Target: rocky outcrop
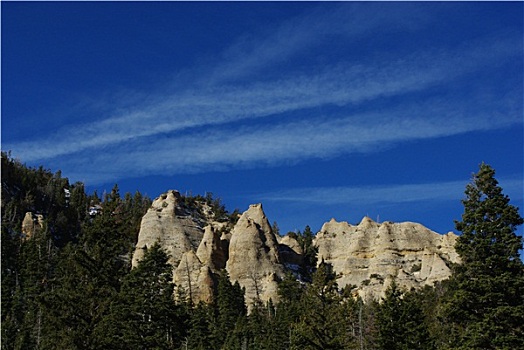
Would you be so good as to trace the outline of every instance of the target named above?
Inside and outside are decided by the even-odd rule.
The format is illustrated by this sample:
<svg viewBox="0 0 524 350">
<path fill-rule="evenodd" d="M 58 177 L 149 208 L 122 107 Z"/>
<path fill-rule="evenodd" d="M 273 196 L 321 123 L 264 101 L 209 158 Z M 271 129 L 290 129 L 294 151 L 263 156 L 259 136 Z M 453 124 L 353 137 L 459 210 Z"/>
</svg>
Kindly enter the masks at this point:
<svg viewBox="0 0 524 350">
<path fill-rule="evenodd" d="M 300 266 L 303 262 L 303 251 L 297 239 L 289 235 L 281 237 L 277 237 L 279 243 L 279 247 L 278 247 L 281 259 L 281 260 L 285 265 L 295 271 L 298 270 L 298 266 Z"/>
<path fill-rule="evenodd" d="M 201 301 L 209 303 L 213 300 L 215 281 L 211 267 L 200 260 L 193 250 L 189 250 L 183 254 L 180 262 L 173 274 L 173 281 L 177 289 L 175 292 L 176 297 L 179 298 L 189 300 L 196 304 Z"/>
<path fill-rule="evenodd" d="M 365 216 L 358 225 L 354 226 L 344 222 L 338 222 L 333 219 L 329 222 L 325 223 L 315 239 L 315 244 L 318 248 L 318 260 L 332 264 L 335 271 L 341 276 L 338 281 L 339 286 L 353 285 L 357 287 L 357 292 L 365 299 L 379 299 L 394 278 L 400 287 L 417 288 L 448 278 L 451 272 L 448 264 L 460 261 L 454 248 L 457 236 L 451 232 L 445 235 L 441 235 L 430 230 L 419 224 L 410 222 L 399 223 L 385 222 L 379 224 Z"/>
<path fill-rule="evenodd" d="M 179 192 L 171 190 L 157 198 L 153 202 L 151 206 L 142 219 L 138 240 L 132 261 L 134 267 L 142 258 L 144 254 L 144 249 L 151 246 L 156 242 L 160 244 L 170 256 L 169 262 L 176 267 L 179 263 L 184 253 L 191 250 L 196 250 L 200 243 L 204 234 L 204 227 L 208 222 L 205 217 L 196 210 L 185 205 Z"/>
<path fill-rule="evenodd" d="M 144 249 L 158 242 L 170 255 L 169 263 L 173 266 L 173 279 L 176 286 L 176 297 L 191 299 L 194 303 L 212 301 L 216 285 L 216 277 L 220 270 L 226 269 L 232 282 L 238 282 L 245 290 L 246 304 L 250 305 L 255 299 L 278 301 L 277 287 L 286 272 L 291 271 L 299 278 L 303 259 L 303 251 L 296 238 L 291 235 L 276 237 L 260 203 L 251 206 L 238 219 L 236 224 L 214 221 L 213 213 L 204 201 L 189 201 L 176 191 L 170 191 L 157 198 L 143 218 L 133 261 L 134 267 L 143 256 Z M 355 286 L 353 290 L 365 299 L 379 299 L 394 278 L 401 287 L 418 288 L 448 278 L 450 274 L 449 264 L 460 261 L 453 247 L 458 236 L 452 233 L 440 235 L 419 224 L 410 222 L 398 223 L 386 222 L 378 223 L 366 217 L 356 226 L 333 220 L 324 224 L 313 243 L 318 247 L 318 262 L 324 261 L 331 264 L 339 276 L 338 287 Z M 38 219 L 31 215 L 26 215 L 24 230 L 28 236 Z"/>
<path fill-rule="evenodd" d="M 179 264 L 175 270 L 173 278 L 174 282 L 177 287 L 177 298 L 184 298 L 191 301 L 196 304 L 201 301 L 208 303 L 213 300 L 214 292 L 216 281 L 215 275 L 220 270 L 225 268 L 228 255 L 228 241 L 221 239 L 222 235 L 217 227 L 209 225 L 204 228 L 204 234 L 196 252 L 190 250 L 184 253 Z"/>
<path fill-rule="evenodd" d="M 35 214 L 31 212 L 26 212 L 26 213 L 22 222 L 21 231 L 25 240 L 29 239 L 42 230 L 44 225 L 44 220 L 43 215 L 39 214 Z"/>
<path fill-rule="evenodd" d="M 222 233 L 215 226 L 207 225 L 204 230 L 204 234 L 196 252 L 196 255 L 201 262 L 209 266 L 214 271 L 216 271 L 225 268 L 228 257 L 228 253 L 229 239 L 226 237 L 222 237 Z"/>
<path fill-rule="evenodd" d="M 189 299 L 196 303 L 200 301 L 208 302 L 212 301 L 215 284 L 214 273 L 225 267 L 228 254 L 227 248 L 228 242 L 221 239 L 223 231 L 227 224 L 213 221 L 214 217 L 212 210 L 204 201 L 188 201 L 176 191 L 171 190 L 155 199 L 142 220 L 138 238 L 131 265 L 136 266 L 143 257 L 145 250 L 157 242 L 169 255 L 169 262 L 173 267 L 173 280 L 176 286 L 175 296 Z"/>
<path fill-rule="evenodd" d="M 264 303 L 271 299 L 276 302 L 278 282 L 284 277 L 285 269 L 280 260 L 277 240 L 260 204 L 250 206 L 248 210 L 242 214 L 232 231 L 229 246 L 229 258 L 226 265 L 231 281 L 238 281 L 241 287 L 245 288 L 246 303 L 250 306 L 251 302 L 259 297 Z"/>
</svg>

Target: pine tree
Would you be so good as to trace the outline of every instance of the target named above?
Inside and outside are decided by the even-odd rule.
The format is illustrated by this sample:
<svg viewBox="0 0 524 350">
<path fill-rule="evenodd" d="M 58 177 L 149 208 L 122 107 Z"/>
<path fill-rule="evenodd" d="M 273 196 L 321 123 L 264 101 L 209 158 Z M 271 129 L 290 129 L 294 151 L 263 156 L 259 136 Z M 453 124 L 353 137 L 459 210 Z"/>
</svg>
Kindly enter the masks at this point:
<svg viewBox="0 0 524 350">
<path fill-rule="evenodd" d="M 49 289 L 40 296 L 45 318 L 42 342 L 42 349 L 84 349 L 93 348 L 93 330 L 108 310 L 109 302 L 116 294 L 107 281 L 107 276 L 99 275 L 96 262 L 77 246 L 69 244 L 60 251 L 53 278 L 49 282 Z"/>
<path fill-rule="evenodd" d="M 462 260 L 462 264 L 455 265 L 450 283 L 450 294 L 443 312 L 453 327 L 449 346 L 465 349 L 511 349 L 524 348 L 524 266 L 518 252 L 523 246 L 522 238 L 516 234 L 516 228 L 524 222 L 516 207 L 510 204 L 509 196 L 503 194 L 502 190 L 494 176 L 495 172 L 489 165 L 481 164 L 479 172 L 473 176 L 473 182 L 466 187 L 462 220 L 456 222 L 456 228 L 463 233 L 458 239 L 455 247 Z"/>
<path fill-rule="evenodd" d="M 294 325 L 290 335 L 291 341 L 290 349 L 315 349 L 319 350 L 336 349 L 351 349 L 355 344 L 355 340 L 348 331 L 349 330 L 348 319 L 345 314 L 341 296 L 339 292 L 335 274 L 331 265 L 322 261 L 317 270 L 313 275 L 313 280 L 305 292 L 301 301 L 301 305 L 304 311 L 299 322 Z"/>
<path fill-rule="evenodd" d="M 377 313 L 378 339 L 378 344 L 381 349 L 394 350 L 432 349 L 433 345 L 430 339 L 428 329 L 424 319 L 424 315 L 416 297 L 410 293 L 403 293 L 398 287 L 394 281 L 388 288 Z"/>
<path fill-rule="evenodd" d="M 221 348 L 225 345 L 230 345 L 225 349 L 232 347 L 233 342 L 239 343 L 244 340 L 240 338 L 238 333 L 231 332 L 236 329 L 239 330 L 241 325 L 245 320 L 247 312 L 244 296 L 244 290 L 240 287 L 239 282 L 231 283 L 227 272 L 224 270 L 219 273 L 216 301 L 216 310 L 215 327 L 213 332 L 215 348 Z M 235 339 L 228 339 L 233 335 Z"/>
<path fill-rule="evenodd" d="M 297 240 L 301 247 L 303 252 L 303 263 L 300 269 L 301 275 L 305 280 L 310 282 L 312 274 L 316 270 L 318 249 L 313 243 L 314 235 L 311 230 L 310 226 L 306 226 L 303 232 L 298 231 Z"/>
<path fill-rule="evenodd" d="M 146 251 L 143 260 L 125 277 L 121 290 L 113 303 L 109 315 L 97 326 L 96 333 L 99 344 L 102 348 L 120 349 L 174 349 L 180 346 L 186 334 L 186 326 L 183 321 L 183 317 L 179 313 L 173 298 L 172 266 L 168 264 L 168 256 L 159 245 L 155 244 Z"/>
<path fill-rule="evenodd" d="M 278 350 L 290 349 L 292 329 L 295 324 L 299 322 L 300 318 L 304 311 L 301 304 L 301 299 L 304 289 L 301 284 L 291 272 L 288 272 L 278 286 L 277 294 L 278 292 L 279 301 L 275 308 L 274 315 L 271 321 L 271 338 L 272 344 L 271 349 Z"/>
<path fill-rule="evenodd" d="M 213 334 L 214 310 L 212 305 L 201 302 L 189 312 L 189 326 L 188 335 L 185 341 L 186 349 L 202 350 L 213 349 Z"/>
</svg>

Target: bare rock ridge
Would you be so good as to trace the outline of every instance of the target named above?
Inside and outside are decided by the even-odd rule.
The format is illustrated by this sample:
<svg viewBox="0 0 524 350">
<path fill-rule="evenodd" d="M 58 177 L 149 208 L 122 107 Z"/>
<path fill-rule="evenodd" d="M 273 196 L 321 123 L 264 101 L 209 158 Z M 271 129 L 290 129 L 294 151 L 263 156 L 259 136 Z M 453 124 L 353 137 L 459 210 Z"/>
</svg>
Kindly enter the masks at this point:
<svg viewBox="0 0 524 350">
<path fill-rule="evenodd" d="M 43 215 L 39 214 L 35 214 L 31 212 L 26 212 L 23 220 L 21 229 L 24 239 L 29 239 L 42 230 L 44 225 L 44 219 Z"/>
<path fill-rule="evenodd" d="M 359 294 L 365 299 L 380 298 L 394 278 L 399 286 L 409 288 L 417 288 L 446 279 L 451 275 L 449 264 L 458 262 L 459 258 L 454 248 L 457 235 L 450 233 L 443 235 L 434 232 L 419 224 L 410 222 L 398 223 L 386 222 L 380 223 L 376 222 L 365 216 L 358 225 L 353 226 L 345 222 L 338 222 L 333 219 L 329 222 L 325 223 L 315 238 L 315 244 L 318 248 L 318 259 L 332 264 L 335 271 L 341 276 L 338 282 L 340 286 L 355 285 Z"/>
<path fill-rule="evenodd" d="M 143 218 L 137 243 L 132 262 L 134 267 L 143 256 L 144 250 L 157 242 L 170 254 L 170 262 L 174 271 L 173 279 L 177 289 L 177 297 L 187 298 L 196 303 L 200 301 L 211 302 L 214 294 L 217 273 L 226 268 L 232 282 L 237 282 L 244 288 L 248 306 L 258 299 L 264 302 L 270 300 L 278 301 L 277 287 L 287 271 L 297 272 L 297 266 L 301 264 L 303 252 L 296 239 L 290 236 L 276 237 L 260 203 L 252 205 L 239 218 L 236 224 L 216 221 L 212 211 L 205 201 L 190 203 L 176 191 L 169 191 L 156 199 Z M 394 278 L 400 286 L 418 288 L 448 278 L 450 274 L 449 264 L 460 261 L 454 247 L 457 236 L 452 233 L 441 235 L 430 230 L 419 224 L 410 222 L 398 223 L 386 222 L 378 223 L 366 217 L 356 227 L 345 222 L 338 222 L 333 219 L 325 224 L 315 238 L 314 244 L 318 247 L 318 261 L 330 262 L 340 276 L 338 286 L 353 285 L 357 287 L 355 291 L 365 299 L 380 298 Z"/>
<path fill-rule="evenodd" d="M 173 265 L 174 273 L 173 279 L 177 288 L 177 293 L 195 302 L 201 301 L 208 302 L 212 301 L 214 286 L 214 272 L 225 267 L 228 252 L 223 250 L 227 243 L 221 241 L 219 230 L 226 224 L 214 221 L 214 216 L 208 205 L 204 202 L 188 205 L 178 191 L 171 190 L 156 198 L 142 219 L 138 239 L 131 264 L 135 267 L 147 248 L 158 242 L 170 256 L 169 263 Z"/>
<path fill-rule="evenodd" d="M 285 269 L 280 260 L 277 240 L 263 211 L 261 204 L 250 205 L 248 210 L 244 212 L 233 229 L 229 246 L 229 257 L 226 268 L 232 281 L 238 281 L 241 287 L 245 288 L 245 297 L 248 304 L 258 298 L 264 302 L 271 299 L 276 302 L 278 282 L 284 277 Z"/>
<path fill-rule="evenodd" d="M 157 242 L 170 254 L 170 263 L 175 266 L 178 266 L 183 254 L 190 250 L 196 250 L 202 239 L 204 234 L 204 227 L 212 222 L 212 217 L 203 214 L 194 208 L 187 206 L 179 192 L 171 190 L 157 198 L 153 202 L 151 206 L 142 219 L 138 240 L 132 262 L 134 267 L 143 256 L 144 250 Z"/>
</svg>

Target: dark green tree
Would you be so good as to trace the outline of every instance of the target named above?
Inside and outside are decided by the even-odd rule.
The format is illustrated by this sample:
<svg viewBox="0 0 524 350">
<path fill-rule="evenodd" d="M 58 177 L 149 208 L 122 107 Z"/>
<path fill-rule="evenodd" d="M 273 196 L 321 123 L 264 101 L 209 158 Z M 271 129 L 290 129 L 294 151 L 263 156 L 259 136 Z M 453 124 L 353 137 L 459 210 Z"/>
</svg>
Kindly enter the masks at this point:
<svg viewBox="0 0 524 350">
<path fill-rule="evenodd" d="M 301 247 L 303 252 L 303 263 L 300 270 L 302 276 L 305 280 L 310 282 L 312 274 L 315 270 L 317 265 L 317 258 L 318 248 L 313 244 L 314 236 L 313 232 L 311 230 L 310 226 L 306 226 L 303 232 L 298 231 L 297 240 Z"/>
<path fill-rule="evenodd" d="M 189 326 L 188 335 L 184 341 L 184 348 L 198 350 L 203 350 L 212 349 L 214 345 L 213 333 L 214 325 L 214 306 L 200 302 L 198 305 L 189 311 Z"/>
<path fill-rule="evenodd" d="M 426 349 L 432 349 L 433 345 L 430 339 L 428 330 L 422 310 L 415 295 L 408 293 L 404 293 L 398 287 L 394 281 L 386 290 L 386 294 L 378 308 L 378 311 L 376 319 L 378 331 L 378 337 L 377 342 L 380 349 L 389 350 L 403 350 Z"/>
<path fill-rule="evenodd" d="M 483 162 L 478 173 L 474 174 L 472 183 L 468 184 L 465 191 L 466 197 L 463 201 L 464 209 L 462 220 L 456 222 L 456 229 L 462 232 L 455 247 L 462 260 L 462 264 L 455 265 L 450 283 L 450 291 L 444 310 L 444 315 L 451 326 L 449 343 L 449 347 L 465 349 L 511 349 L 524 348 L 524 266 L 518 252 L 523 246 L 522 238 L 516 234 L 516 228 L 524 222 L 517 208 L 510 204 L 510 198 L 503 191 L 494 176 L 495 172 L 493 168 Z"/>
<path fill-rule="evenodd" d="M 302 307 L 304 311 L 299 321 L 293 325 L 290 336 L 291 340 L 291 349 L 325 349 L 353 349 L 355 340 L 348 331 L 350 326 L 347 323 L 348 319 L 344 313 L 343 300 L 341 295 L 338 290 L 338 286 L 336 280 L 336 275 L 331 265 L 322 261 L 313 275 L 313 280 L 304 293 L 301 302 Z"/>
<path fill-rule="evenodd" d="M 42 349 L 89 349 L 95 347 L 93 333 L 96 326 L 103 318 L 109 310 L 110 301 L 115 298 L 116 293 L 108 280 L 109 276 L 100 273 L 97 262 L 83 250 L 73 244 L 69 244 L 61 250 L 53 279 L 49 281 L 50 288 L 41 297 L 45 319 L 45 327 Z"/>
<path fill-rule="evenodd" d="M 124 205 L 119 193 L 118 187 L 116 184 L 110 193 L 105 195 L 101 212 L 85 222 L 82 228 L 82 236 L 79 241 L 81 249 L 85 251 L 89 257 L 93 259 L 97 265 L 98 274 L 107 280 L 112 286 L 115 291 L 119 290 L 122 279 L 130 270 L 130 258 L 132 251 L 137 228 L 130 225 L 128 213 L 124 209 Z"/>
<path fill-rule="evenodd" d="M 277 314 L 286 312 L 284 313 L 291 318 L 288 321 L 293 322 L 297 320 L 300 314 L 300 302 L 304 289 L 300 282 L 297 279 L 290 271 L 284 277 L 282 281 L 279 283 L 277 292 L 279 297 L 278 311 Z"/>
<path fill-rule="evenodd" d="M 2 290 L 2 321 L 10 321 L 2 324 L 2 331 L 13 331 L 9 326 L 16 326 L 15 333 L 8 334 L 2 333 L 12 340 L 11 346 L 15 348 L 32 347 L 40 347 L 45 331 L 45 312 L 41 303 L 41 295 L 49 289 L 48 282 L 52 277 L 57 252 L 46 225 L 43 229 L 36 231 L 30 239 L 23 239 L 17 240 L 20 245 L 15 251 L 17 262 L 7 260 L 5 263 L 16 264 L 11 266 L 15 276 L 11 276 L 11 270 L 6 276 L 2 275 L 3 284 L 5 278 L 15 277 L 14 284 L 6 291 Z M 2 249 L 4 244 L 9 245 L 14 243 L 11 237 L 2 242 Z M 9 291 L 10 295 L 6 299 L 4 293 Z"/>
<path fill-rule="evenodd" d="M 289 271 L 278 285 L 278 293 L 279 301 L 271 315 L 269 322 L 269 332 L 270 336 L 268 348 L 279 350 L 289 349 L 291 345 L 291 329 L 298 323 L 303 312 L 301 304 L 301 300 L 304 288 L 294 275 Z"/>
<path fill-rule="evenodd" d="M 185 320 L 188 315 L 181 315 L 174 301 L 172 277 L 172 267 L 168 262 L 168 256 L 159 245 L 155 244 L 146 251 L 144 257 L 139 263 L 124 279 L 122 287 L 117 297 L 111 305 L 109 315 L 97 326 L 96 333 L 100 348 L 123 349 L 174 349 L 179 347 L 186 335 L 186 328 Z"/>
<path fill-rule="evenodd" d="M 448 291 L 449 280 L 443 280 L 445 281 L 436 282 L 432 285 L 427 285 L 422 288 L 415 291 L 410 291 L 409 294 L 415 301 L 422 311 L 429 335 L 434 344 L 434 348 L 438 349 L 447 347 L 446 343 L 449 330 L 447 321 L 441 317 L 441 310 L 443 306 L 443 301 Z"/>
<path fill-rule="evenodd" d="M 242 328 L 247 312 L 244 296 L 244 290 L 240 287 L 239 282 L 231 283 L 227 271 L 223 270 L 218 277 L 218 283 L 216 299 L 216 313 L 214 333 L 214 340 L 215 348 L 221 348 L 228 343 L 226 348 L 233 347 L 234 342 L 236 346 L 243 340 L 238 331 Z M 231 331 L 237 329 L 236 333 Z"/>
<path fill-rule="evenodd" d="M 10 234 L 8 228 L 2 224 L 1 229 L 1 304 L 2 308 L 1 317 L 1 325 L 2 349 L 8 349 L 13 347 L 4 346 L 4 344 L 14 344 L 21 322 L 20 318 L 24 314 L 17 309 L 21 306 L 17 301 L 19 295 L 17 295 L 19 277 L 18 256 L 19 238 Z"/>
</svg>

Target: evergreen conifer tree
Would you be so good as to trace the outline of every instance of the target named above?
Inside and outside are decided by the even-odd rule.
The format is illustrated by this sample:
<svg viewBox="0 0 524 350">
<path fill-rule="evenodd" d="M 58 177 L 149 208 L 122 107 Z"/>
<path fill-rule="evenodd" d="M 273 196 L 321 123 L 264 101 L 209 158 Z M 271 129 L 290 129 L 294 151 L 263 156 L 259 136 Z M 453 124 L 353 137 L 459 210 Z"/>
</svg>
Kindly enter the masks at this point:
<svg viewBox="0 0 524 350">
<path fill-rule="evenodd" d="M 394 281 L 387 289 L 386 294 L 378 308 L 377 318 L 378 336 L 378 344 L 380 349 L 395 350 L 432 349 L 433 345 L 430 339 L 428 329 L 424 319 L 424 315 L 416 297 L 410 293 L 403 293 L 398 287 Z"/>
<path fill-rule="evenodd" d="M 317 264 L 317 257 L 318 249 L 313 243 L 314 235 L 311 230 L 310 226 L 306 226 L 303 232 L 298 232 L 297 239 L 302 249 L 303 253 L 303 263 L 301 267 L 301 273 L 303 278 L 307 281 L 311 281 L 312 275 L 316 268 Z"/>
<path fill-rule="evenodd" d="M 189 326 L 188 335 L 184 342 L 187 349 L 202 350 L 212 349 L 214 344 L 213 341 L 213 331 L 214 313 L 213 306 L 202 302 L 201 301 L 198 305 L 189 311 Z"/>
<path fill-rule="evenodd" d="M 183 319 L 187 318 L 179 314 L 173 298 L 172 266 L 168 264 L 168 256 L 159 245 L 155 244 L 147 250 L 143 258 L 136 267 L 125 277 L 121 290 L 113 303 L 109 314 L 97 328 L 96 333 L 102 348 L 121 349 L 175 349 L 181 344 L 186 335 L 186 328 Z"/>
<path fill-rule="evenodd" d="M 300 321 L 294 325 L 290 336 L 291 340 L 291 349 L 315 349 L 320 350 L 337 349 L 351 349 L 354 345 L 354 339 L 348 331 L 349 327 L 347 323 L 348 319 L 344 313 L 344 308 L 336 280 L 336 275 L 331 265 L 322 261 L 318 268 L 313 275 L 313 280 L 304 293 L 301 303 L 304 312 L 301 316 Z"/>
<path fill-rule="evenodd" d="M 503 194 L 502 190 L 494 176 L 496 171 L 487 164 L 481 164 L 479 171 L 473 177 L 473 182 L 466 187 L 462 220 L 456 222 L 456 228 L 462 232 L 455 247 L 462 260 L 462 264 L 456 264 L 450 283 L 450 293 L 443 312 L 452 326 L 450 346 L 465 349 L 524 349 L 524 265 L 518 254 L 523 242 L 521 237 L 516 234 L 516 228 L 524 222 L 516 207 L 510 204 L 509 196 Z"/>
<path fill-rule="evenodd" d="M 244 291 L 240 286 L 238 282 L 232 284 L 226 271 L 224 270 L 219 273 L 216 301 L 216 315 L 214 333 L 215 348 L 221 348 L 228 343 L 230 348 L 233 342 L 243 341 L 239 336 L 238 332 L 234 333 L 235 328 L 239 330 L 242 325 L 245 321 L 247 310 L 244 297 Z M 235 339 L 228 339 L 233 335 Z"/>
</svg>

